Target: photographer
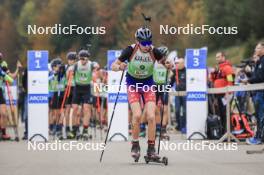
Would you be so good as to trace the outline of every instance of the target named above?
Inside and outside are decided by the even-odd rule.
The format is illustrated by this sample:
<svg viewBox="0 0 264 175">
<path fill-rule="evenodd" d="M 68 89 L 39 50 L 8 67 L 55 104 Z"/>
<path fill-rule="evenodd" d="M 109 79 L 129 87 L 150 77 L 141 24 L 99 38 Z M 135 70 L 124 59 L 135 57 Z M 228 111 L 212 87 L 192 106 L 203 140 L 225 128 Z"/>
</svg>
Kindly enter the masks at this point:
<svg viewBox="0 0 264 175">
<path fill-rule="evenodd" d="M 264 90 L 261 90 L 256 92 L 255 100 L 255 104 L 257 121 L 257 131 L 255 137 L 248 139 L 247 138 L 247 143 L 256 145 L 257 144 L 262 144 L 264 135 L 263 137 L 264 109 Z M 255 68 L 253 72 L 251 77 L 247 80 L 243 81 L 245 83 L 249 83 L 253 84 L 260 83 L 264 83 L 264 42 L 259 42 L 256 47 L 255 50 Z"/>
<path fill-rule="evenodd" d="M 254 60 L 253 62 L 254 57 L 252 58 L 246 59 L 241 61 L 241 64 L 235 66 L 236 73 L 235 84 L 236 85 L 244 84 L 243 82 L 248 80 L 251 77 L 254 70 L 255 64 Z M 252 114 L 254 108 L 252 102 L 253 96 L 255 96 L 255 92 L 253 91 L 239 91 L 234 93 L 238 101 L 238 104 L 241 112 L 244 113 L 248 113 Z M 251 111 L 247 111 L 250 110 L 251 108 Z M 249 106 L 250 104 L 250 108 Z"/>
</svg>

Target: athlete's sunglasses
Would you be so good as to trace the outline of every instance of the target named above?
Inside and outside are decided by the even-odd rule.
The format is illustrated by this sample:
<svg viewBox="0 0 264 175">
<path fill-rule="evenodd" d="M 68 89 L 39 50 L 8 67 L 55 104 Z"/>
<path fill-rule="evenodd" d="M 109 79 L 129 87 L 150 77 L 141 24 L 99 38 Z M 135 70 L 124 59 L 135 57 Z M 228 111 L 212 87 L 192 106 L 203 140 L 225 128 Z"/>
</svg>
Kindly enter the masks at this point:
<svg viewBox="0 0 264 175">
<path fill-rule="evenodd" d="M 151 46 L 152 45 L 152 41 L 142 41 L 139 43 L 143 46 Z"/>
<path fill-rule="evenodd" d="M 80 57 L 80 60 L 87 60 L 87 57 Z"/>
</svg>

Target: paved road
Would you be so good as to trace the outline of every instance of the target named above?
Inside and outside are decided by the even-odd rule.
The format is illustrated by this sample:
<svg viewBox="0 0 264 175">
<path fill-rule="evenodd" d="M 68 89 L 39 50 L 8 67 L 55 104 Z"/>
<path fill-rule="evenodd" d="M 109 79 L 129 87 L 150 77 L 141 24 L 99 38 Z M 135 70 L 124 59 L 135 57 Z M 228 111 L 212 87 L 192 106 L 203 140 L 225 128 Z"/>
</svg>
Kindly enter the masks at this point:
<svg viewBox="0 0 264 175">
<path fill-rule="evenodd" d="M 169 165 L 167 166 L 156 164 L 145 164 L 142 157 L 139 163 L 134 163 L 129 154 L 130 148 L 131 145 L 127 142 L 115 142 L 109 143 L 105 152 L 104 158 L 102 163 L 99 163 L 99 159 L 100 151 L 77 151 L 77 150 L 69 152 L 65 151 L 27 151 L 27 142 L 23 141 L 18 143 L 14 142 L 0 142 L 0 175 L 50 175 L 54 174 L 59 175 L 80 175 L 84 174 L 99 175 L 104 174 L 127 175 L 143 174 L 144 175 L 156 174 L 175 175 L 208 175 L 229 175 L 263 175 L 264 154 L 247 155 L 244 151 L 251 149 L 261 149 L 263 146 L 255 146 L 239 145 L 238 150 L 236 151 L 209 151 L 208 149 L 204 151 L 162 151 L 162 155 L 169 157 Z M 175 143 L 184 142 L 181 136 L 172 136 L 171 143 Z M 145 146 L 146 140 L 141 140 L 142 152 L 145 152 L 146 148 Z"/>
</svg>

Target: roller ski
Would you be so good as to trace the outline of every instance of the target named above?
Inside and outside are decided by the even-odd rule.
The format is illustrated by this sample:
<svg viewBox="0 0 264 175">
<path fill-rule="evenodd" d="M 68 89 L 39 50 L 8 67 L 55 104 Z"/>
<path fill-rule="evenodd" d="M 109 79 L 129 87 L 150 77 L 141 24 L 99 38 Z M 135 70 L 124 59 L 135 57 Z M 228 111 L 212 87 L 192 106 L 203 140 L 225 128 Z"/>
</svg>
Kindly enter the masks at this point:
<svg viewBox="0 0 264 175">
<path fill-rule="evenodd" d="M 246 153 L 249 154 L 263 154 L 264 153 L 264 149 L 259 149 L 261 150 L 247 150 Z"/>
<path fill-rule="evenodd" d="M 167 128 L 162 128 L 161 131 L 161 136 L 160 136 L 162 141 L 163 140 L 169 141 L 170 140 L 170 136 L 167 134 L 166 129 Z"/>
<path fill-rule="evenodd" d="M 169 141 L 170 140 L 170 136 L 165 133 L 161 135 L 161 140 L 164 140 Z"/>
<path fill-rule="evenodd" d="M 140 157 L 140 146 L 138 141 L 134 142 L 132 142 L 131 155 L 134 160 L 134 162 L 138 162 Z"/>
<path fill-rule="evenodd" d="M 156 155 L 155 146 L 153 145 L 149 145 L 148 147 L 147 154 L 148 155 L 144 156 L 145 161 L 148 165 L 149 162 L 160 163 L 164 164 L 166 167 L 168 164 L 168 159 L 167 157 L 163 157 L 161 158 L 157 153 Z"/>
</svg>

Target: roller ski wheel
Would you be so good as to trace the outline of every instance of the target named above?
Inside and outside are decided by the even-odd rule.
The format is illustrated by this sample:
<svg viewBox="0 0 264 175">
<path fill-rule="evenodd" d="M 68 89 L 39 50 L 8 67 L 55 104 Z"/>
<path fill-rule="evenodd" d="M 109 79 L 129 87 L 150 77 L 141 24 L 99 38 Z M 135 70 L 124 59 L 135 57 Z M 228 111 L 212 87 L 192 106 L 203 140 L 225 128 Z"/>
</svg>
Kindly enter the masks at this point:
<svg viewBox="0 0 264 175">
<path fill-rule="evenodd" d="M 138 162 L 140 157 L 140 149 L 139 142 L 135 142 L 133 143 L 132 141 L 131 155 L 134 160 L 134 162 Z"/>
<path fill-rule="evenodd" d="M 137 163 L 139 161 L 140 155 L 141 154 L 135 154 L 131 156 L 134 158 L 134 162 Z"/>
<path fill-rule="evenodd" d="M 167 165 L 168 163 L 168 159 L 165 157 L 164 156 L 161 160 L 161 157 L 157 154 L 155 150 L 155 146 L 151 144 L 148 145 L 147 155 L 145 156 L 144 157 L 146 163 L 148 164 L 150 162 L 159 163 L 163 163 L 161 164 Z"/>
<path fill-rule="evenodd" d="M 149 164 L 149 162 L 160 163 L 164 164 L 166 167 L 168 164 L 168 158 L 166 157 L 162 157 L 162 158 L 156 155 L 154 156 L 145 155 L 147 156 L 144 156 L 144 157 L 146 164 Z"/>
<path fill-rule="evenodd" d="M 81 138 L 83 141 L 87 141 L 92 139 L 92 135 L 84 134 L 82 134 Z"/>
<path fill-rule="evenodd" d="M 83 141 L 88 141 L 89 139 L 89 135 L 88 134 L 84 134 L 81 136 Z"/>
</svg>

